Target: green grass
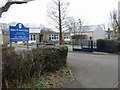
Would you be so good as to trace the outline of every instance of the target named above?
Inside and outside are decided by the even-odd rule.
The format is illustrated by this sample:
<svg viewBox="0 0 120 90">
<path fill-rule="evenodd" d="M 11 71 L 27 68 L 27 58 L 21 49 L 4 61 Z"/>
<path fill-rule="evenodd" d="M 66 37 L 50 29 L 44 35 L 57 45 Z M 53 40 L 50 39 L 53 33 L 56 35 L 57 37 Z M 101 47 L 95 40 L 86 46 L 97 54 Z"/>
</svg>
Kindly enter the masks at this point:
<svg viewBox="0 0 120 90">
<path fill-rule="evenodd" d="M 40 80 L 42 81 L 35 82 L 33 87 L 31 88 L 39 88 L 46 87 L 46 84 L 44 80 Z"/>
<path fill-rule="evenodd" d="M 60 72 L 64 74 L 70 73 L 69 69 L 66 68 L 66 67 L 62 67 L 64 68 L 60 69 Z"/>
<path fill-rule="evenodd" d="M 73 79 L 73 77 L 70 71 L 67 67 L 64 67 L 60 69 L 60 70 L 53 73 L 49 73 L 40 77 L 39 79 L 28 83 L 21 84 L 19 87 L 20 88 L 54 88 L 61 84 L 63 84 L 63 83 L 72 79 Z"/>
<path fill-rule="evenodd" d="M 31 86 L 31 84 L 22 84 L 22 85 L 17 88 L 30 88 Z"/>
<path fill-rule="evenodd" d="M 54 78 L 51 76 L 45 76 L 43 77 L 42 77 L 40 81 L 34 83 L 34 86 L 31 88 L 45 88 L 46 86 L 46 88 L 50 87 L 50 83 L 51 85 L 54 81 Z"/>
<path fill-rule="evenodd" d="M 118 52 L 118 55 L 120 55 L 120 52 Z"/>
</svg>

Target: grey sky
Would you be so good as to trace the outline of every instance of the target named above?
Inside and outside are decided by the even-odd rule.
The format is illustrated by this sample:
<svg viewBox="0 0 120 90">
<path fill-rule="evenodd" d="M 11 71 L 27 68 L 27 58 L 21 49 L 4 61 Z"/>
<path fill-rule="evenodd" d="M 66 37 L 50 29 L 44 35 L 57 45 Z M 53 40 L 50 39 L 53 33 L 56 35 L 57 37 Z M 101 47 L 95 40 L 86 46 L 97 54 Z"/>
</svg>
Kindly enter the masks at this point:
<svg viewBox="0 0 120 90">
<path fill-rule="evenodd" d="M 110 11 L 114 9 L 117 9 L 118 5 L 118 1 L 120 0 L 68 0 L 70 1 L 69 12 L 69 16 L 73 16 L 75 19 L 82 18 L 86 21 L 86 24 L 90 24 L 91 25 L 96 24 L 100 24 L 107 23 L 108 21 L 108 16 Z M 0 22 L 4 22 L 9 23 L 7 22 L 12 22 L 16 21 L 14 22 L 28 23 L 32 23 L 43 24 L 47 26 L 49 26 L 48 23 L 48 19 L 46 15 L 47 5 L 51 0 L 37 0 L 29 2 L 27 4 L 15 5 L 17 4 L 11 5 L 11 6 L 8 11 L 3 13 L 1 19 L 0 17 Z M 4 4 L 4 0 L 0 0 L 0 6 L 3 2 Z"/>
</svg>

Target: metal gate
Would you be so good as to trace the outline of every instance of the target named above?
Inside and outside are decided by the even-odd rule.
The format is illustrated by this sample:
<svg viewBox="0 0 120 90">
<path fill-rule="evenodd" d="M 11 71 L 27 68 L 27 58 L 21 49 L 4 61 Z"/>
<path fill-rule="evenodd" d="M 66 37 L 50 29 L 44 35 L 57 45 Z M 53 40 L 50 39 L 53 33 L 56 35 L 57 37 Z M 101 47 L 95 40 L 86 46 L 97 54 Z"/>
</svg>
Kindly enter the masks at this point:
<svg viewBox="0 0 120 90">
<path fill-rule="evenodd" d="M 97 50 L 97 42 L 92 40 L 76 40 L 78 41 L 74 40 L 73 43 L 73 51 L 81 51 L 88 52 L 92 52 L 96 50 Z"/>
</svg>

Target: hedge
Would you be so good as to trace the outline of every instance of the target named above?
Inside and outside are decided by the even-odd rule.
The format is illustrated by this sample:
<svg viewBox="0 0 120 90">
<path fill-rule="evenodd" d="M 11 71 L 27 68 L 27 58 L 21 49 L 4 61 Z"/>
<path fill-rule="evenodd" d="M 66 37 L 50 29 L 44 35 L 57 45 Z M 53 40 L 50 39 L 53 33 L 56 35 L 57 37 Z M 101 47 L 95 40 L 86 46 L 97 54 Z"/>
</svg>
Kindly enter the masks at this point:
<svg viewBox="0 0 120 90">
<path fill-rule="evenodd" d="M 108 52 L 115 53 L 120 51 L 120 41 L 114 40 L 108 40 L 100 39 L 98 40 L 97 41 L 97 47 L 98 51 L 103 51 Z"/>
<path fill-rule="evenodd" d="M 44 73 L 49 72 L 54 72 L 64 66 L 66 66 L 67 58 L 68 48 L 65 46 L 46 46 L 39 48 L 30 50 L 29 52 L 25 51 L 18 52 L 12 51 L 12 53 L 10 53 L 8 52 L 7 54 L 3 52 L 3 82 L 7 80 L 9 84 L 9 86 L 12 85 L 12 86 L 16 86 L 16 87 L 20 85 L 18 84 L 26 81 L 30 78 L 39 77 Z"/>
</svg>

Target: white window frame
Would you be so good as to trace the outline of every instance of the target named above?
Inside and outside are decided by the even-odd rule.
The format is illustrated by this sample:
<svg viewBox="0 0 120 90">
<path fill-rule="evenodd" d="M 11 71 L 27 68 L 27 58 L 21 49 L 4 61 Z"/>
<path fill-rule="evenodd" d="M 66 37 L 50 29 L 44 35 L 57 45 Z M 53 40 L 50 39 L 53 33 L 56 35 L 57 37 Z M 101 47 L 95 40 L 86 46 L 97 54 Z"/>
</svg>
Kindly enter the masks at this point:
<svg viewBox="0 0 120 90">
<path fill-rule="evenodd" d="M 70 35 L 66 34 L 64 35 L 64 39 L 70 39 Z"/>
<path fill-rule="evenodd" d="M 52 34 L 50 35 L 49 36 L 49 40 L 58 40 L 59 38 L 58 39 L 58 34 Z"/>
</svg>

